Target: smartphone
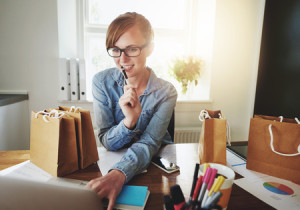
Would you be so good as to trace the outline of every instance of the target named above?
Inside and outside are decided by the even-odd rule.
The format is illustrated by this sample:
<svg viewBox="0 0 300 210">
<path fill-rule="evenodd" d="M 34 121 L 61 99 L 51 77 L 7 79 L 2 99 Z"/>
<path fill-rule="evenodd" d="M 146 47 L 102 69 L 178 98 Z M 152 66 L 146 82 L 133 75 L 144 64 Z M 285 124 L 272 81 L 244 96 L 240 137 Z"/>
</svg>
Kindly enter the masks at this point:
<svg viewBox="0 0 300 210">
<path fill-rule="evenodd" d="M 164 158 L 163 158 L 159 156 L 156 156 L 152 158 L 151 162 L 156 166 L 164 171 L 168 173 L 172 173 L 178 171 L 179 171 L 180 168 L 174 163 L 170 162 Z"/>
</svg>

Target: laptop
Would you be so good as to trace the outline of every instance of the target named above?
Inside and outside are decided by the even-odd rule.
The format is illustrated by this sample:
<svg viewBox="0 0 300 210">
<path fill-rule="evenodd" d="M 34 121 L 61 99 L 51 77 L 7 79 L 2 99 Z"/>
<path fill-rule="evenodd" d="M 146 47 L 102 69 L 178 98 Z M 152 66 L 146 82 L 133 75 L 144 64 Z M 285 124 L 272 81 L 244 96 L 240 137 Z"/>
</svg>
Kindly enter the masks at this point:
<svg viewBox="0 0 300 210">
<path fill-rule="evenodd" d="M 77 209 L 102 210 L 103 208 L 101 200 L 98 198 L 96 193 L 88 188 L 76 186 L 61 186 L 49 183 L 36 182 L 20 179 L 13 178 L 5 176 L 0 176 L 0 209 L 16 209 L 33 210 L 37 209 L 48 210 L 75 210 Z"/>
</svg>

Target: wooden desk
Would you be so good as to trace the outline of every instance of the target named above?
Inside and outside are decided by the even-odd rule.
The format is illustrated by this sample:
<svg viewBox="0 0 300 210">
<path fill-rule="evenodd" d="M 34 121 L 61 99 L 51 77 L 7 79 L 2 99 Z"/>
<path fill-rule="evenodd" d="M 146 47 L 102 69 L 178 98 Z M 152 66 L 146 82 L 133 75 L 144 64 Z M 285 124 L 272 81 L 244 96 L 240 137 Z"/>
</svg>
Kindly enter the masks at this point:
<svg viewBox="0 0 300 210">
<path fill-rule="evenodd" d="M 160 153 L 161 157 L 166 157 L 169 161 L 176 162 L 180 167 L 180 171 L 172 174 L 167 174 L 150 163 L 147 173 L 137 175 L 127 184 L 132 185 L 137 185 L 148 186 L 150 191 L 150 195 L 145 209 L 154 209 L 156 210 L 163 209 L 163 194 L 170 194 L 170 187 L 176 184 L 179 184 L 185 196 L 188 197 L 190 193 L 195 165 L 198 161 L 198 157 L 197 152 L 198 144 L 176 144 L 172 145 L 168 145 L 161 148 Z M 254 210 L 263 209 L 275 209 L 270 206 L 249 193 L 238 186 L 234 184 L 227 210 L 236 209 L 256 209 Z M 0 151 L 0 170 L 4 169 L 29 159 L 29 150 L 25 151 Z M 101 175 L 98 166 L 95 164 L 84 170 L 79 171 L 65 177 L 85 180 L 89 180 Z M 236 174 L 236 178 L 241 178 L 241 175 Z"/>
</svg>

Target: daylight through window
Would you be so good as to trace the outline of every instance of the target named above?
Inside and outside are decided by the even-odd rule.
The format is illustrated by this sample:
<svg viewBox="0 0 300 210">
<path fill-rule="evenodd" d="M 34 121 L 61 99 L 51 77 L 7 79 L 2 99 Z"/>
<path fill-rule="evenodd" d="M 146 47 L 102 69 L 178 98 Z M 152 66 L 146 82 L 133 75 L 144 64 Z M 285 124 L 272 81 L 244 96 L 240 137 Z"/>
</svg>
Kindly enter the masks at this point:
<svg viewBox="0 0 300 210">
<path fill-rule="evenodd" d="M 117 16 L 126 12 L 137 12 L 142 14 L 149 20 L 153 27 L 155 35 L 154 39 L 155 45 L 153 53 L 149 58 L 147 65 L 153 69 L 158 76 L 171 82 L 176 88 L 179 94 L 178 101 L 188 101 L 209 100 L 210 82 L 210 67 L 212 51 L 215 7 L 215 1 L 209 0 L 153 0 L 149 1 L 145 0 L 115 0 L 111 1 L 99 0 L 86 0 L 84 6 L 84 56 L 86 61 L 87 81 L 87 91 L 91 89 L 91 82 L 94 74 L 105 69 L 115 66 L 113 59 L 106 53 L 105 41 L 106 31 L 109 25 Z M 191 85 L 186 93 L 182 95 L 182 90 L 181 83 L 174 78 L 170 76 L 170 68 L 174 59 L 186 57 L 187 56 L 198 56 L 203 62 L 200 77 L 197 85 Z M 91 90 L 87 94 L 88 100 L 92 100 Z"/>
</svg>

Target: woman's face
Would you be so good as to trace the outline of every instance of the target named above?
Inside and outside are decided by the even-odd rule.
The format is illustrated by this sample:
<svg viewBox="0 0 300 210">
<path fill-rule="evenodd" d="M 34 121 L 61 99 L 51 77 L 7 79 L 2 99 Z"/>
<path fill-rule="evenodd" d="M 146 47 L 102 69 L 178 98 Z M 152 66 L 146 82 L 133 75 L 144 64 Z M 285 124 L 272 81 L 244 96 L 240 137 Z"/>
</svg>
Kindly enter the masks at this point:
<svg viewBox="0 0 300 210">
<path fill-rule="evenodd" d="M 135 57 L 130 57 L 126 56 L 124 52 L 122 52 L 121 56 L 117 58 L 114 58 L 116 65 L 120 70 L 122 65 L 123 66 L 129 78 L 132 77 L 136 76 L 141 73 L 146 69 L 146 58 L 150 55 L 152 51 L 150 44 L 149 46 L 147 46 L 141 50 L 141 54 L 139 56 Z M 135 25 L 127 30 L 124 34 L 122 34 L 115 44 L 115 48 L 116 47 L 120 49 L 124 49 L 128 47 L 140 47 L 146 44 L 146 40 L 140 31 L 137 25 Z"/>
</svg>

